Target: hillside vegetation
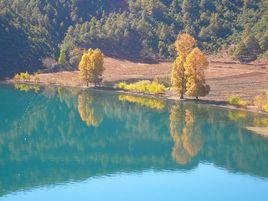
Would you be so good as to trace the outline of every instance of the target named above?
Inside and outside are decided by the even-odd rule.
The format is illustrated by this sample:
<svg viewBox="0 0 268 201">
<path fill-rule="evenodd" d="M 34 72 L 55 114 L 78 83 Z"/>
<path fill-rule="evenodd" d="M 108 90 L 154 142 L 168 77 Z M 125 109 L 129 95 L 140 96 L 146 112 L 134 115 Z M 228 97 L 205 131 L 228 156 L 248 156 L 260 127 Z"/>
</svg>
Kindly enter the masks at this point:
<svg viewBox="0 0 268 201">
<path fill-rule="evenodd" d="M 97 1 L 89 0 L 0 0 L 0 71 L 12 71 L 34 70 L 42 65 L 42 59 L 49 57 L 57 58 L 62 51 L 66 56 L 66 63 L 76 67 L 82 54 L 82 50 L 90 48 L 99 48 L 107 55 L 135 59 L 173 59 L 176 53 L 173 43 L 179 33 L 187 32 L 197 39 L 199 47 L 207 53 L 212 53 L 225 48 L 235 58 L 243 62 L 249 62 L 268 55 L 268 0 L 217 0 L 213 1 L 207 0 L 101 0 Z"/>
</svg>

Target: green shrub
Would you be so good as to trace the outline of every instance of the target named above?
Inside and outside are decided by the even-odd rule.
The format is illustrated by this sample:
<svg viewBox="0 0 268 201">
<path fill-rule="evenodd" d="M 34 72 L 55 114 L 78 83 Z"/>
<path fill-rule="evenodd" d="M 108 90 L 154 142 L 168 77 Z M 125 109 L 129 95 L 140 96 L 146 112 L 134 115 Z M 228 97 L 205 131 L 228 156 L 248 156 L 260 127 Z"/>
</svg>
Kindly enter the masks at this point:
<svg viewBox="0 0 268 201">
<path fill-rule="evenodd" d="M 162 84 L 160 84 L 156 81 L 150 82 L 152 81 L 142 80 L 144 81 L 140 81 L 133 83 L 128 84 L 124 82 L 120 82 L 117 86 L 118 86 L 118 88 L 128 91 L 133 91 L 143 93 L 153 94 L 157 94 L 164 93 L 166 89 L 166 87 Z"/>
<path fill-rule="evenodd" d="M 27 72 L 23 73 L 21 73 L 22 79 L 25 81 L 30 81 L 31 78 L 29 73 Z"/>
<path fill-rule="evenodd" d="M 125 90 L 127 86 L 127 83 L 124 81 L 123 81 L 117 84 L 118 89 L 119 88 Z"/>
<path fill-rule="evenodd" d="M 262 108 L 262 109 L 264 112 L 268 112 L 268 104 L 265 104 Z"/>
<path fill-rule="evenodd" d="M 242 99 L 238 96 L 237 96 L 233 95 L 235 96 L 230 96 L 228 99 L 229 104 L 232 105 L 240 107 L 247 107 L 248 103 L 248 101 Z"/>
<path fill-rule="evenodd" d="M 15 75 L 14 78 L 15 81 L 30 81 L 31 79 L 31 78 L 30 74 L 26 71 L 25 73 L 20 73 Z"/>
<path fill-rule="evenodd" d="M 237 105 L 240 99 L 240 97 L 236 96 L 230 96 L 228 99 L 229 104 L 232 105 Z"/>
</svg>

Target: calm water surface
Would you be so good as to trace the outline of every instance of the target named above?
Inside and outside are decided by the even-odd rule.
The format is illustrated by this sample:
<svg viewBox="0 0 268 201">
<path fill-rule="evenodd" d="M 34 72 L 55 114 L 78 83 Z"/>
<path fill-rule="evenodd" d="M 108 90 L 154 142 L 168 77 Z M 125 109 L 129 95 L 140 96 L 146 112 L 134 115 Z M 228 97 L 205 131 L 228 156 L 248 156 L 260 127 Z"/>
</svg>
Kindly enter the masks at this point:
<svg viewBox="0 0 268 201">
<path fill-rule="evenodd" d="M 14 201 L 49 201 L 53 200 L 70 201 L 90 200 L 95 201 L 150 201 L 203 200 L 268 201 L 268 139 L 251 131 L 259 127 L 263 128 L 268 127 L 268 117 L 251 113 L 225 110 L 201 105 L 185 103 L 165 102 L 161 100 L 104 92 L 63 88 L 28 86 L 23 84 L 14 86 L 0 85 L 0 200 Z"/>
</svg>

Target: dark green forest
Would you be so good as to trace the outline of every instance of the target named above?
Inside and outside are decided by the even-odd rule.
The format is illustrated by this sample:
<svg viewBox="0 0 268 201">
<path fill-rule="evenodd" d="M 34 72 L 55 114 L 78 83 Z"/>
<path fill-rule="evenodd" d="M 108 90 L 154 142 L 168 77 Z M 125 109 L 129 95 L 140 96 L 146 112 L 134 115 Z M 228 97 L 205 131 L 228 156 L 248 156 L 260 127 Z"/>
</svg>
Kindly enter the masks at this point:
<svg viewBox="0 0 268 201">
<path fill-rule="evenodd" d="M 147 0 L 0 0 L 0 72 L 8 72 L 28 70 L 35 70 L 42 66 L 42 59 L 49 57 L 58 58 L 60 51 L 66 53 L 67 61 L 71 66 L 75 67 L 83 49 L 92 48 L 100 48 L 106 55 L 131 59 L 150 59 L 157 60 L 174 58 L 175 52 L 173 44 L 180 33 L 189 33 L 197 39 L 199 47 L 207 53 L 214 53 L 220 50 L 227 50 L 234 58 L 243 62 L 250 62 L 262 57 L 267 57 L 268 41 L 268 0 Z"/>
</svg>

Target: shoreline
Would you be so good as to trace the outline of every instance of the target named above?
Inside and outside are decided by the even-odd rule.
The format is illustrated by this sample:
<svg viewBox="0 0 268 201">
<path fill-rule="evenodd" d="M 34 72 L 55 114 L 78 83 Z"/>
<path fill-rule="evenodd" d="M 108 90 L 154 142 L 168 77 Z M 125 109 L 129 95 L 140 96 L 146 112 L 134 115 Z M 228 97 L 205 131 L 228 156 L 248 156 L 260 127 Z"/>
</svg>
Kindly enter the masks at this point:
<svg viewBox="0 0 268 201">
<path fill-rule="evenodd" d="M 169 96 L 165 94 L 158 94 L 156 95 L 152 94 L 148 94 L 131 91 L 125 91 L 117 88 L 111 87 L 105 87 L 83 86 L 73 85 L 67 84 L 69 85 L 64 85 L 56 83 L 38 82 L 27 82 L 19 81 L 21 82 L 16 82 L 12 80 L 6 80 L 4 81 L 0 81 L 0 84 L 12 85 L 19 84 L 36 85 L 43 86 L 64 87 L 71 88 L 75 88 L 85 90 L 91 90 L 107 92 L 113 93 L 117 93 L 130 95 L 143 97 L 150 98 L 160 99 L 166 101 L 185 102 L 203 105 L 206 106 L 215 107 L 228 110 L 232 110 L 245 112 L 249 112 L 262 115 L 268 115 L 268 113 L 262 111 L 258 111 L 253 109 L 247 108 L 241 108 L 230 105 L 228 105 L 227 101 L 223 101 L 211 100 L 200 99 L 197 101 L 194 99 L 189 98 L 181 99 L 177 98 L 174 96 Z"/>
<path fill-rule="evenodd" d="M 210 93 L 201 99 L 205 99 L 209 104 L 222 105 L 226 105 L 229 96 L 236 95 L 240 97 L 240 98 L 251 102 L 256 96 L 263 95 L 268 88 L 268 65 L 244 64 L 238 63 L 230 59 L 220 58 L 209 56 L 209 66 L 205 71 L 206 82 L 210 87 Z M 115 87 L 114 85 L 118 82 L 124 81 L 129 82 L 134 82 L 144 80 L 149 80 L 160 79 L 165 85 L 170 86 L 170 79 L 172 68 L 172 62 L 163 62 L 151 64 L 145 63 L 139 63 L 131 61 L 108 57 L 104 57 L 104 66 L 105 70 L 103 73 L 103 78 L 104 86 L 111 87 Z M 84 88 L 85 83 L 82 81 L 78 70 L 75 69 L 71 71 L 66 70 L 53 72 L 40 72 L 38 83 L 41 84 L 48 84 L 57 86 L 76 87 Z M 178 100 L 176 92 L 166 91 L 165 96 L 169 99 Z M 257 108 L 249 106 L 248 109 L 253 110 L 257 110 Z M 17 81 L 11 78 L 7 78 L 6 81 Z M 35 82 L 33 79 L 25 82 Z M 17 82 L 24 82 L 21 80 Z"/>
</svg>

